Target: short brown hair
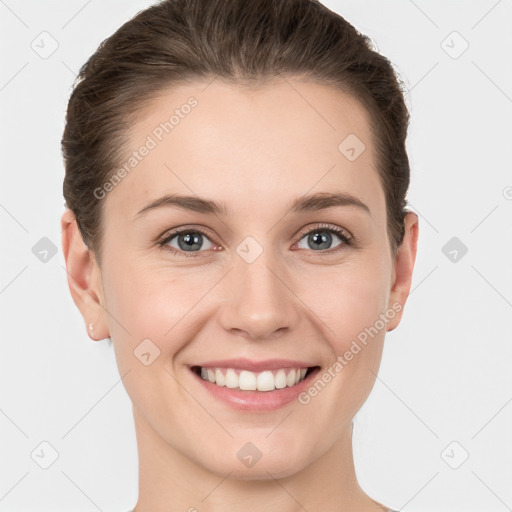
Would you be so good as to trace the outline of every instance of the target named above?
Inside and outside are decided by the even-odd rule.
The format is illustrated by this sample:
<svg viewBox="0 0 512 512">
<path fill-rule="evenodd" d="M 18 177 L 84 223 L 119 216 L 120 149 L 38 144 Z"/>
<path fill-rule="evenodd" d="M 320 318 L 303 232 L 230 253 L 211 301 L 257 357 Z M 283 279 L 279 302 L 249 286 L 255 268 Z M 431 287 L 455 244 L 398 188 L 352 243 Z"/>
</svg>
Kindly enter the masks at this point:
<svg viewBox="0 0 512 512">
<path fill-rule="evenodd" d="M 80 69 L 68 105 L 62 142 L 65 170 L 63 189 L 66 206 L 74 212 L 82 239 L 100 260 L 102 241 L 102 204 L 92 191 L 108 182 L 123 159 L 129 130 L 146 104 L 154 97 L 170 86 L 219 77 L 241 85 L 257 86 L 282 75 L 304 76 L 348 93 L 360 101 L 368 112 L 378 157 L 377 167 L 386 198 L 387 226 L 391 249 L 394 255 L 403 239 L 410 170 L 405 144 L 409 119 L 400 82 L 389 60 L 374 50 L 370 38 L 360 33 L 342 17 L 315 0 L 164 0 L 140 12 L 99 45 L 97 50 Z"/>
</svg>

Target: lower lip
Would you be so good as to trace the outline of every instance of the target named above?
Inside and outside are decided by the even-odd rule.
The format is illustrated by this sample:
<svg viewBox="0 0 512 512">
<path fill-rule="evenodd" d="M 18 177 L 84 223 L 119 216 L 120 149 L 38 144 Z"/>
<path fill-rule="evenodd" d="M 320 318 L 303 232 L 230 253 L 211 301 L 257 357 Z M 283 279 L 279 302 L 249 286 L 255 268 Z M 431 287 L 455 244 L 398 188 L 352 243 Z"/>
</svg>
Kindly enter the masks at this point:
<svg viewBox="0 0 512 512">
<path fill-rule="evenodd" d="M 204 379 L 192 370 L 190 370 L 194 377 L 199 380 L 201 385 L 217 399 L 236 409 L 245 411 L 258 412 L 264 412 L 276 410 L 298 399 L 299 394 L 305 391 L 310 385 L 310 381 L 320 369 L 317 367 L 308 374 L 306 378 L 294 386 L 277 389 L 273 391 L 251 391 L 228 388 L 225 386 L 219 386 Z"/>
</svg>

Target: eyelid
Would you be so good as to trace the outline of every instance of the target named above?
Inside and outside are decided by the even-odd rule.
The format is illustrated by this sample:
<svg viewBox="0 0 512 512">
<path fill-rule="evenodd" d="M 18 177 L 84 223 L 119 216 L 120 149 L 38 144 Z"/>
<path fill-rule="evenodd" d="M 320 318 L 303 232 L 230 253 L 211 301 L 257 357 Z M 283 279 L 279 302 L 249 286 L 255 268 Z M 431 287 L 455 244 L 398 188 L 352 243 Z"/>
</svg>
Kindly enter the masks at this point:
<svg viewBox="0 0 512 512">
<path fill-rule="evenodd" d="M 213 238 L 208 229 L 202 226 L 198 225 L 186 225 L 184 226 L 180 226 L 166 231 L 162 234 L 157 237 L 154 241 L 156 243 L 162 243 L 175 236 L 187 232 L 196 232 L 202 234 L 210 239 Z"/>
<path fill-rule="evenodd" d="M 317 223 L 305 228 L 299 232 L 299 237 L 300 235 L 299 241 L 304 236 L 315 230 L 329 230 L 334 232 L 340 236 L 346 238 L 348 242 L 352 242 L 354 238 L 352 234 L 346 229 L 336 225 L 327 223 Z"/>
</svg>

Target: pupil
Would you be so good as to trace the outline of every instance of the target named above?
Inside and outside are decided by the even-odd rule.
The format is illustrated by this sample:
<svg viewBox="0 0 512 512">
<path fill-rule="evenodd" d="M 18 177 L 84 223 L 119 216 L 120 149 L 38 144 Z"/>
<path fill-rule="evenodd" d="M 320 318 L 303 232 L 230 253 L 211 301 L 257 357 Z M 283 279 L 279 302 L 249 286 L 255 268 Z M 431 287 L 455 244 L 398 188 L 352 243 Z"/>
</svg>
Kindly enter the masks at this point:
<svg viewBox="0 0 512 512">
<path fill-rule="evenodd" d="M 317 232 L 311 235 L 310 234 L 310 239 L 312 239 L 315 247 L 318 248 L 324 249 L 329 248 L 330 240 L 331 242 L 332 235 L 326 232 L 319 232 L 325 234 L 320 234 Z M 324 244 L 324 246 L 321 245 Z"/>
<path fill-rule="evenodd" d="M 200 239 L 201 235 L 199 234 L 192 234 L 188 233 L 178 237 L 178 242 L 181 249 L 189 249 L 196 245 L 200 247 Z M 182 243 L 182 238 L 184 241 L 184 243 Z"/>
</svg>

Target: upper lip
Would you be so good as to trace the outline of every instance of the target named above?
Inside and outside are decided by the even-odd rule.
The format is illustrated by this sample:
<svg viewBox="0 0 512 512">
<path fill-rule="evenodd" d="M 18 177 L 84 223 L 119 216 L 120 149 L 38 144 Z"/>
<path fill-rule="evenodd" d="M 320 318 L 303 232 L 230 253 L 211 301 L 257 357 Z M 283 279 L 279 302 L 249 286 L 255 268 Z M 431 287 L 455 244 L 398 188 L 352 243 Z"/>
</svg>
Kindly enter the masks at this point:
<svg viewBox="0 0 512 512">
<path fill-rule="evenodd" d="M 252 371 L 254 372 L 284 368 L 307 368 L 315 366 L 310 363 L 296 360 L 284 359 L 270 359 L 258 361 L 255 361 L 244 358 L 239 358 L 235 359 L 230 359 L 210 361 L 191 366 L 198 366 L 206 368 L 229 368 Z"/>
</svg>

